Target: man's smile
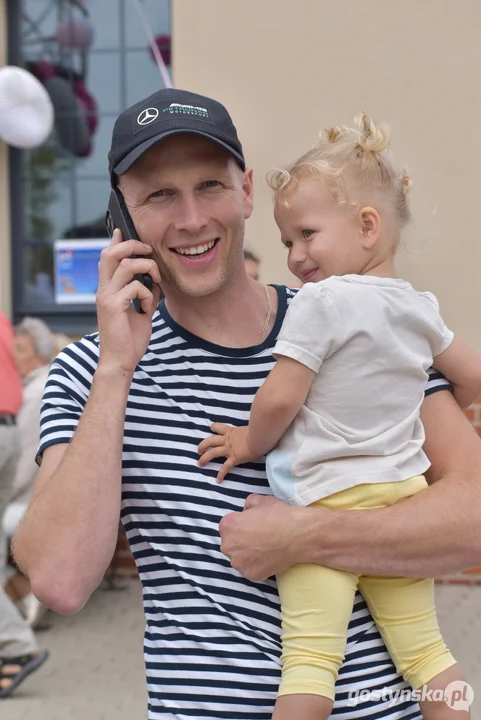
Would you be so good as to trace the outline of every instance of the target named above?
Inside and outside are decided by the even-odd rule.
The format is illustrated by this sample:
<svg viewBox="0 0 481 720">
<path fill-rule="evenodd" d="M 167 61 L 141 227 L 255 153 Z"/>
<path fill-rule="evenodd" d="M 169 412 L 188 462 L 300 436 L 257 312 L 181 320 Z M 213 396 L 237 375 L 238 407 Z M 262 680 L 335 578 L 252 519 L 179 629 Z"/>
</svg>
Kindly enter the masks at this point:
<svg viewBox="0 0 481 720">
<path fill-rule="evenodd" d="M 174 248 L 170 248 L 171 251 L 177 255 L 182 264 L 187 265 L 204 265 L 214 258 L 217 253 L 216 249 L 219 242 L 219 237 L 201 244 Z"/>
</svg>

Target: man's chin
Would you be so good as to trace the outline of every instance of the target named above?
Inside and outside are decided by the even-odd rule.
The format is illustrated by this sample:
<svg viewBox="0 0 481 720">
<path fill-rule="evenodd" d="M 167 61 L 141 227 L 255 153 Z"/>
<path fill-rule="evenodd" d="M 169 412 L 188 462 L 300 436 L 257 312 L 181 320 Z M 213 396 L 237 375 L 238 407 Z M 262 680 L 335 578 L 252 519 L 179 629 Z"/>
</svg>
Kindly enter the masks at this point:
<svg viewBox="0 0 481 720">
<path fill-rule="evenodd" d="M 214 283 L 203 283 L 181 284 L 178 288 L 183 295 L 192 298 L 203 298 L 216 295 L 224 286 L 224 282 L 218 281 Z"/>
<path fill-rule="evenodd" d="M 168 295 L 170 289 L 187 297 L 198 298 L 208 297 L 216 294 L 223 289 L 233 275 L 234 265 L 225 260 L 219 253 L 213 263 L 206 267 L 190 268 L 179 267 L 179 263 L 158 263 L 164 287 L 164 292 Z"/>
<path fill-rule="evenodd" d="M 226 278 L 217 274 L 216 277 L 191 277 L 193 278 L 180 277 L 171 275 L 170 278 L 163 283 L 163 290 L 167 296 L 172 292 L 176 294 L 178 293 L 184 296 L 192 298 L 199 298 L 208 297 L 216 294 L 226 285 Z"/>
</svg>

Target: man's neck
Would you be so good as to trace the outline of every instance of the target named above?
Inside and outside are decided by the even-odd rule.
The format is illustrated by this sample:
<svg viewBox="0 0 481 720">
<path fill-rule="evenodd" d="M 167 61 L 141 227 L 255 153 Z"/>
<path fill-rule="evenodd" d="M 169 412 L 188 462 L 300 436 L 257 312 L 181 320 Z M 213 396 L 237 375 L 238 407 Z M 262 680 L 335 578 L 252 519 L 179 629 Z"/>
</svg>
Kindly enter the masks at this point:
<svg viewBox="0 0 481 720">
<path fill-rule="evenodd" d="M 216 294 L 204 297 L 192 297 L 166 292 L 166 307 L 171 317 L 183 328 L 209 342 L 222 346 L 236 348 L 250 347 L 259 344 L 267 315 L 268 307 L 264 285 L 245 276 L 232 280 Z M 272 309 L 270 321 L 264 339 L 272 329 L 277 311 L 277 294 L 273 288 L 269 288 Z"/>
</svg>

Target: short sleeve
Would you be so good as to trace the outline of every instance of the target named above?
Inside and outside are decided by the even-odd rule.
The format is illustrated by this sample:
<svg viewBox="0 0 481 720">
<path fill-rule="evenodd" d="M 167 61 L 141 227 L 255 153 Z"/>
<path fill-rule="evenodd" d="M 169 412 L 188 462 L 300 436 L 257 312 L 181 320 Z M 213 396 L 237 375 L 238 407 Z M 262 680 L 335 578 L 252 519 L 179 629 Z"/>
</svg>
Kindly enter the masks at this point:
<svg viewBox="0 0 481 720">
<path fill-rule="evenodd" d="M 455 391 L 445 376 L 434 368 L 431 368 L 428 372 L 428 379 L 425 388 L 425 397 L 440 391 L 448 391 L 452 393 Z"/>
<path fill-rule="evenodd" d="M 322 282 L 305 284 L 291 302 L 275 346 L 273 352 L 274 357 L 283 356 L 289 357 L 301 363 L 313 371 L 318 372 L 324 360 L 334 353 L 342 344 L 342 330 L 341 313 L 338 306 L 337 293 L 333 292 L 332 288 Z"/>
<path fill-rule="evenodd" d="M 440 312 L 439 303 L 435 295 L 429 292 L 418 293 L 426 302 L 433 319 L 433 331 L 431 339 L 431 344 L 433 357 L 436 357 L 447 349 L 451 344 L 455 335 L 445 324 Z"/>
<path fill-rule="evenodd" d="M 36 460 L 40 464 L 43 453 L 48 446 L 61 443 L 69 443 L 75 432 L 89 395 L 93 378 L 98 362 L 98 347 L 97 336 L 89 336 L 66 347 L 57 357 L 53 363 L 48 376 L 43 396 L 40 417 L 40 440 Z"/>
</svg>

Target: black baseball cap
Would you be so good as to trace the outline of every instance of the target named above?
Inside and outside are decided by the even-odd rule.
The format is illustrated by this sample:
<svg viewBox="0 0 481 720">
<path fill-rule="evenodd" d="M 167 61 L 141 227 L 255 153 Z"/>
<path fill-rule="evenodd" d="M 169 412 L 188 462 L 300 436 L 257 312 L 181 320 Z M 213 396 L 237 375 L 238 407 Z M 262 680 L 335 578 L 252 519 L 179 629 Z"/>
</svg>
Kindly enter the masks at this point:
<svg viewBox="0 0 481 720">
<path fill-rule="evenodd" d="M 227 110 L 222 104 L 212 99 L 188 91 L 175 89 L 161 89 L 142 101 L 137 103 L 123 111 L 116 120 L 113 131 L 111 148 L 109 154 L 109 169 L 112 185 L 116 185 L 116 177 L 126 172 L 138 158 L 152 146 L 164 138 L 181 133 L 197 134 L 208 138 L 224 148 L 232 154 L 242 170 L 246 170 L 242 147 L 237 135 L 237 131 Z"/>
</svg>

